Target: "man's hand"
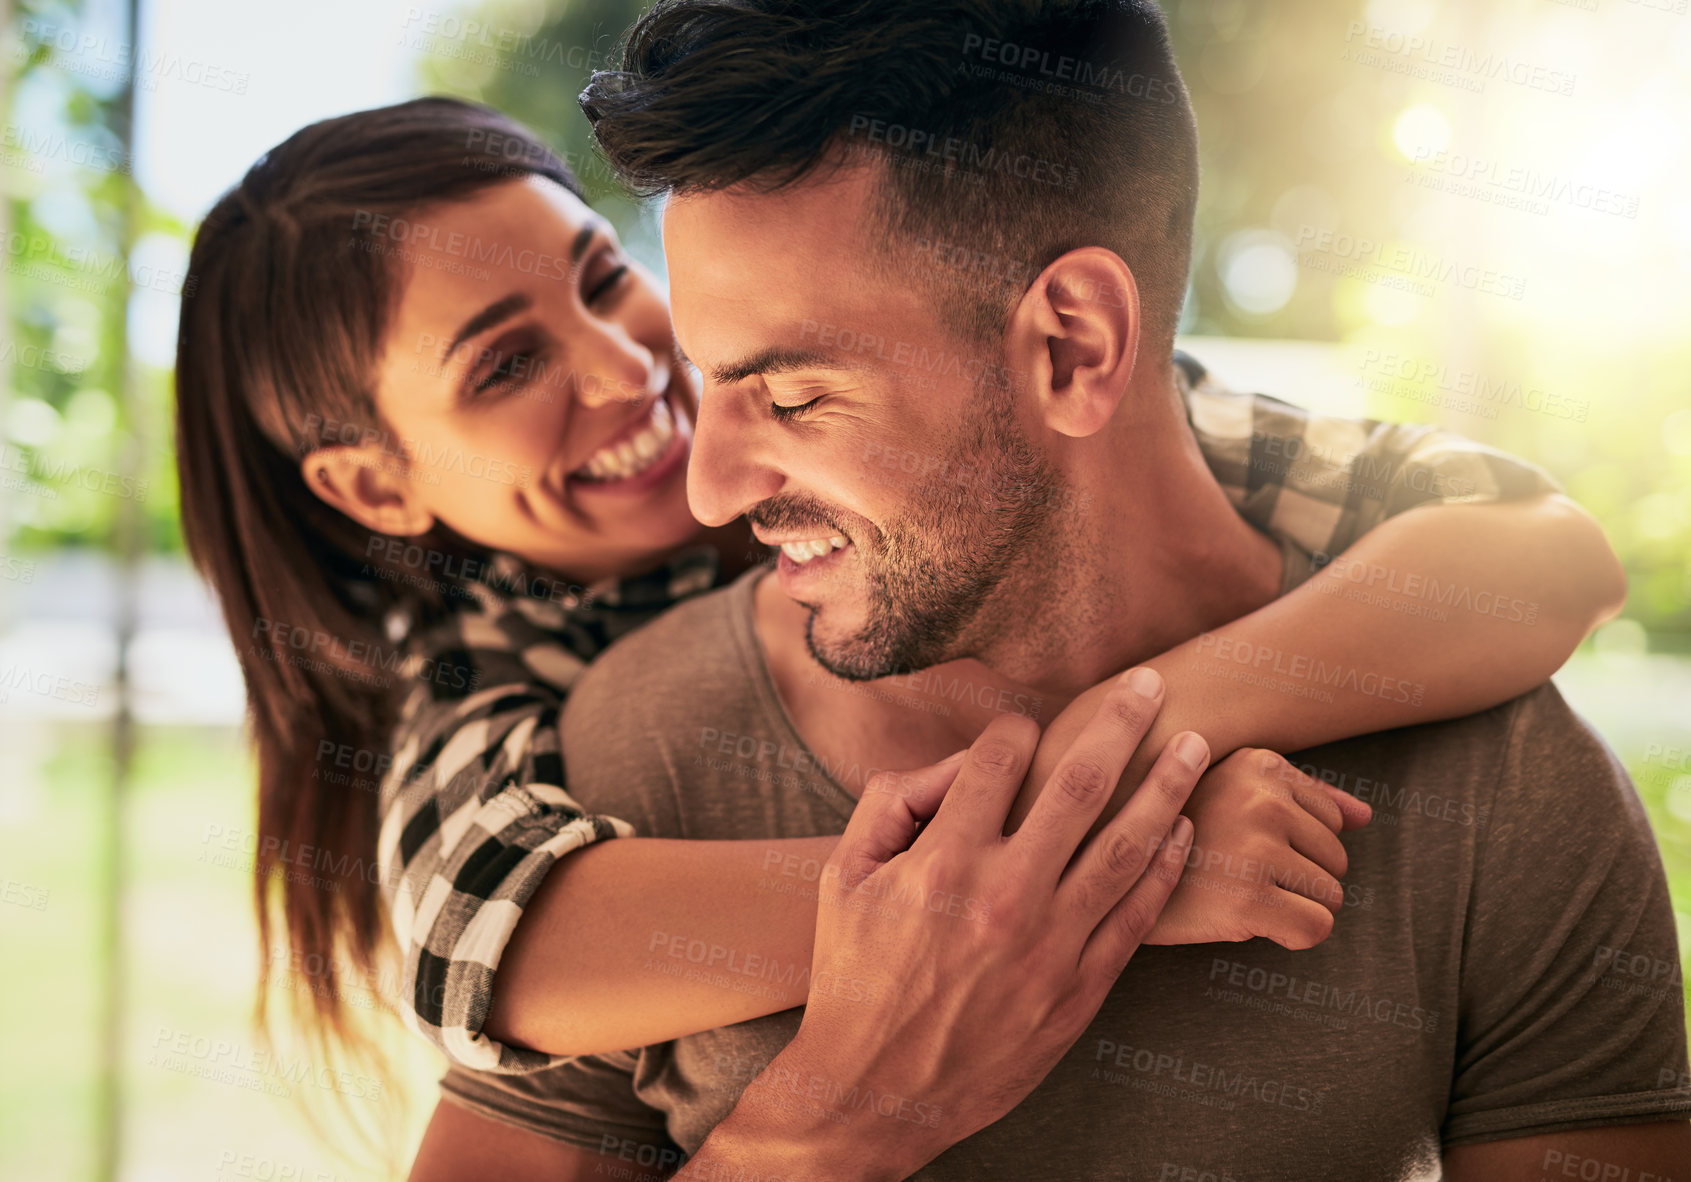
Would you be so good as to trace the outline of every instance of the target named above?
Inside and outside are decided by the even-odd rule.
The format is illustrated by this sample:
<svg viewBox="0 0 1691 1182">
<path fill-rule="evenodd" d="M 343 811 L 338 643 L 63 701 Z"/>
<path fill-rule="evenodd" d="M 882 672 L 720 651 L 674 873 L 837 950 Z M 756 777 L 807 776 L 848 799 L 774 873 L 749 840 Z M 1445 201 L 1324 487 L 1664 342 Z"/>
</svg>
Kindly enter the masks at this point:
<svg viewBox="0 0 1691 1182">
<path fill-rule="evenodd" d="M 1183 810 L 1195 825 L 1194 843 L 1182 878 L 1145 943 L 1162 945 L 1246 940 L 1260 935 L 1293 950 L 1311 948 L 1329 936 L 1344 900 L 1342 879 L 1348 868 L 1347 854 L 1336 834 L 1368 824 L 1372 810 L 1341 790 L 1311 778 L 1274 752 L 1249 747 L 1235 752 L 1205 773 Z"/>
<path fill-rule="evenodd" d="M 1194 733 L 1174 737 L 1121 812 L 1088 841 L 1086 836 L 1159 708 L 1162 686 L 1155 673 L 1130 687 L 1130 674 L 1118 680 L 1066 752 L 1022 827 L 1009 838 L 1002 831 L 1040 735 L 1030 720 L 1006 715 L 990 724 L 968 752 L 922 772 L 872 779 L 823 875 L 810 994 L 799 1034 L 755 1081 L 680 1177 L 711 1177 L 725 1166 L 756 1166 L 761 1172 L 846 1179 L 901 1178 L 1010 1110 L 1040 1082 L 1084 1029 L 1161 911 L 1187 858 L 1192 826 L 1178 816 L 1208 760 L 1208 748 Z"/>
</svg>

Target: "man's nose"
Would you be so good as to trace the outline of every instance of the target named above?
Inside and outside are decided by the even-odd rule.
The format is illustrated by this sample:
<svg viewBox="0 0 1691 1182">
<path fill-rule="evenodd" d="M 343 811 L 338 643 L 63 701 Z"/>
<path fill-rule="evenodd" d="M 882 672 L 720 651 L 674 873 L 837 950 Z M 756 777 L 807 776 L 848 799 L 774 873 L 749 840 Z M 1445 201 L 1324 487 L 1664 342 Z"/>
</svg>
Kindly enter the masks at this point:
<svg viewBox="0 0 1691 1182">
<path fill-rule="evenodd" d="M 759 424 L 750 400 L 721 392 L 713 394 L 707 390 L 700 398 L 687 479 L 689 505 L 694 517 L 704 524 L 714 526 L 729 523 L 752 506 L 776 494 L 784 483 L 781 471 L 773 465 L 764 431 L 768 424 Z"/>
<path fill-rule="evenodd" d="M 669 373 L 667 365 L 660 363 L 653 351 L 633 338 L 619 327 L 613 325 L 596 334 L 588 347 L 581 349 L 574 379 L 576 399 L 583 409 L 592 410 L 612 404 L 632 404 L 660 395 L 667 384 Z"/>
</svg>

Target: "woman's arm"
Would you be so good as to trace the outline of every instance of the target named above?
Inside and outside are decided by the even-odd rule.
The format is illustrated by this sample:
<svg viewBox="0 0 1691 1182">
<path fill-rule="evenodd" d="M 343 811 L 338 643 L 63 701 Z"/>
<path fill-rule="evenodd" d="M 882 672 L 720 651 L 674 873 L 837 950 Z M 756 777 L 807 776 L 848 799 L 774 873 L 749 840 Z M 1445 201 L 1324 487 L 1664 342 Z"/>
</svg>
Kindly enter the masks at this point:
<svg viewBox="0 0 1691 1182">
<path fill-rule="evenodd" d="M 717 842 L 630 837 L 591 845 L 559 861 L 530 899 L 500 961 L 484 1032 L 496 1040 L 560 1054 L 598 1053 L 694 1033 L 799 1006 L 807 997 L 817 911 L 817 881 L 838 837 Z M 758 975 L 756 994 L 714 985 L 709 959 L 744 964 L 754 956 L 780 968 Z M 762 884 L 772 879 L 792 891 L 771 891 Z"/>
<path fill-rule="evenodd" d="M 1206 737 L 1217 763 L 1242 746 L 1288 752 L 1371 732 L 1460 716 L 1509 700 L 1548 679 L 1592 629 L 1618 612 L 1627 593 L 1623 570 L 1595 521 L 1570 499 L 1556 493 L 1514 503 L 1430 505 L 1391 517 L 1288 595 L 1145 662 L 1164 676 L 1168 698 L 1149 739 L 1131 764 L 1122 784 L 1134 784 L 1168 736 L 1190 728 Z M 1095 686 L 1052 721 L 1011 820 L 1018 824 L 1064 746 L 1102 694 Z"/>
<path fill-rule="evenodd" d="M 1150 661 L 1168 684 L 1167 708 L 1121 783 L 1137 784 L 1170 734 L 1193 728 L 1209 740 L 1216 766 L 1251 744 L 1288 752 L 1349 735 L 1455 715 L 1500 702 L 1543 680 L 1624 597 L 1624 578 L 1598 527 L 1533 465 L 1432 427 L 1320 416 L 1275 399 L 1229 392 L 1189 358 L 1180 359 L 1177 376 L 1199 447 L 1238 511 L 1265 532 L 1338 560 L 1285 599 Z M 542 880 L 506 947 L 484 1032 L 560 1053 L 625 1046 L 759 1016 L 802 1001 L 803 989 L 780 985 L 769 1001 L 666 975 L 648 943 L 679 928 L 720 947 L 752 949 L 787 966 L 809 964 L 815 897 L 760 889 L 765 859 L 789 851 L 817 866 L 827 854 L 811 839 L 792 843 L 611 842 L 575 851 Z M 1016 826 L 1060 753 L 1102 694 L 1095 688 L 1053 720 L 1011 821 Z M 1273 667 L 1239 667 L 1240 642 L 1286 654 L 1283 664 L 1302 681 L 1339 672 L 1331 703 L 1261 681 Z M 1382 594 L 1443 614 L 1414 616 L 1378 605 Z M 1361 823 L 1368 810 L 1336 792 L 1346 828 Z M 1423 686 L 1419 704 L 1382 697 L 1381 675 L 1393 677 L 1390 694 L 1414 698 L 1400 683 Z M 1192 915 L 1184 884 L 1165 915 Z M 1517 600 L 1538 606 L 1532 621 L 1510 619 Z M 1199 792 L 1238 792 L 1213 772 Z M 1200 829 L 1196 842 L 1214 849 L 1212 835 Z M 1153 942 L 1180 942 L 1159 930 Z"/>
<path fill-rule="evenodd" d="M 1391 518 L 1295 591 L 1258 611 L 1148 661 L 1166 680 L 1165 706 L 1104 815 L 1113 815 L 1170 736 L 1188 728 L 1206 736 L 1215 764 L 1243 746 L 1290 751 L 1357 734 L 1459 715 L 1506 700 L 1542 681 L 1561 664 L 1591 628 L 1618 610 L 1625 580 L 1600 530 L 1584 511 L 1558 495 L 1510 504 L 1426 507 Z M 815 880 L 835 838 L 706 842 L 635 838 L 596 844 L 561 860 L 532 898 L 501 962 L 486 1030 L 492 1037 L 563 1053 L 584 1053 L 677 1036 L 782 1010 L 805 1000 L 815 919 Z M 1014 826 L 1104 691 L 1096 686 L 1051 722 L 1012 818 Z M 795 971 L 761 975 L 767 994 L 743 994 L 684 974 L 701 957 L 763 958 Z M 794 888 L 793 894 L 768 890 L 771 879 Z"/>
</svg>

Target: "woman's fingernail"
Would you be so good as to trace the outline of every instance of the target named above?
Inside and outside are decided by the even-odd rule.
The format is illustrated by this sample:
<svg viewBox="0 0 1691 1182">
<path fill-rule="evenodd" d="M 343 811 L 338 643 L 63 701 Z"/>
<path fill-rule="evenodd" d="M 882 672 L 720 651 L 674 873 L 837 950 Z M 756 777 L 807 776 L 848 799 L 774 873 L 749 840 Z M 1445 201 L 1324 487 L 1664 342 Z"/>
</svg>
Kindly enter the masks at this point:
<svg viewBox="0 0 1691 1182">
<path fill-rule="evenodd" d="M 1138 667 L 1127 673 L 1127 681 L 1130 688 L 1143 697 L 1154 701 L 1161 698 L 1163 691 L 1163 681 L 1156 671 L 1148 667 Z"/>
</svg>

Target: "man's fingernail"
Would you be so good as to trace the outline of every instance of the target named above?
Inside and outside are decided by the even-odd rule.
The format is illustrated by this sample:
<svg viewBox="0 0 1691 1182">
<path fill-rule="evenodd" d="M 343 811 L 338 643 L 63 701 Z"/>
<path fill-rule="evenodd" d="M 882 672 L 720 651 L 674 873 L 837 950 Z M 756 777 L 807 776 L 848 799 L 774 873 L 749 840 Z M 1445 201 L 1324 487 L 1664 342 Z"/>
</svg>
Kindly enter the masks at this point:
<svg viewBox="0 0 1691 1182">
<path fill-rule="evenodd" d="M 1193 732 L 1186 732 L 1175 739 L 1175 756 L 1192 769 L 1201 768 L 1208 759 L 1208 747 L 1202 738 Z"/>
<path fill-rule="evenodd" d="M 1138 667 L 1129 672 L 1127 679 L 1129 687 L 1141 696 L 1153 701 L 1159 699 L 1163 692 L 1163 681 L 1156 671 L 1147 667 Z"/>
</svg>

